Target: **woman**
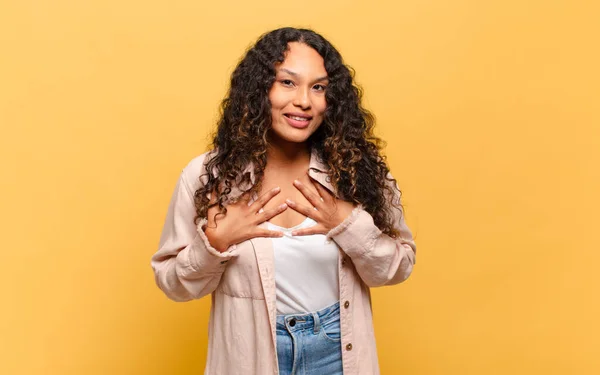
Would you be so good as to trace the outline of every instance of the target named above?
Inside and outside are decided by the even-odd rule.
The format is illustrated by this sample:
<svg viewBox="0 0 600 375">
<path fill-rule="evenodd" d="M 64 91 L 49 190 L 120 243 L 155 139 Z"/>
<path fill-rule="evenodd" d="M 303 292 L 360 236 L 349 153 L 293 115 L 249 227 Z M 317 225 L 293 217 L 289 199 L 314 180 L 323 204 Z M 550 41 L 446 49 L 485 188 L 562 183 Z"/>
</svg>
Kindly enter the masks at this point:
<svg viewBox="0 0 600 375">
<path fill-rule="evenodd" d="M 403 218 L 399 191 L 379 150 L 381 141 L 373 136 L 374 118 L 361 105 L 361 91 L 353 82 L 353 75 L 335 48 L 319 34 L 307 29 L 282 28 L 263 35 L 242 59 L 232 74 L 230 91 L 222 104 L 222 112 L 212 150 L 192 160 L 183 170 L 170 204 L 158 252 L 151 258 L 157 284 L 174 301 L 186 301 L 212 294 L 206 374 L 379 374 L 373 327 L 369 287 L 400 283 L 410 275 L 415 261 L 415 244 Z"/>
</svg>

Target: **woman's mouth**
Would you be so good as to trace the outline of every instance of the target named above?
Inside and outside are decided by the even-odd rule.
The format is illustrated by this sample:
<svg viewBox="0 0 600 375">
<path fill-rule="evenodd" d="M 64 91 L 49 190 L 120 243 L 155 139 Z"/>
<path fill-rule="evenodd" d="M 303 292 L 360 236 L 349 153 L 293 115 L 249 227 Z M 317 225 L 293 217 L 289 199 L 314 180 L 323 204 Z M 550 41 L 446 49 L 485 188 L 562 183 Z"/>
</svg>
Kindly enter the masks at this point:
<svg viewBox="0 0 600 375">
<path fill-rule="evenodd" d="M 284 114 L 284 116 L 289 125 L 296 128 L 306 128 L 310 123 L 310 119 L 311 121 L 312 117 L 304 115 Z"/>
</svg>

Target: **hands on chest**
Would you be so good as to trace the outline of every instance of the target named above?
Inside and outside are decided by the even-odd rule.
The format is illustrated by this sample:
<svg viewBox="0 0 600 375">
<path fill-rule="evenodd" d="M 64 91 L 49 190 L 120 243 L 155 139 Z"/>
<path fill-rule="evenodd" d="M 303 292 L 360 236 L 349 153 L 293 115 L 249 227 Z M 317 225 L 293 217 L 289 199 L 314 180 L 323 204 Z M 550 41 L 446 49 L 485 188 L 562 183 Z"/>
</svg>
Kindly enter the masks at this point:
<svg viewBox="0 0 600 375">
<path fill-rule="evenodd" d="M 282 192 L 280 186 L 264 193 L 250 205 L 248 205 L 251 198 L 247 193 L 241 196 L 237 202 L 227 205 L 227 214 L 219 214 L 219 208 L 215 206 L 208 210 L 208 223 L 204 230 L 207 237 L 212 246 L 219 251 L 223 252 L 230 246 L 255 237 L 280 237 L 284 234 L 279 231 L 273 231 L 259 227 L 259 225 L 281 214 L 289 208 L 305 216 L 312 218 L 317 224 L 310 227 L 293 231 L 291 235 L 325 234 L 345 220 L 355 207 L 353 203 L 339 199 L 317 181 L 309 177 L 308 184 L 295 180 L 293 185 L 305 200 L 305 202 L 298 202 L 285 196 L 285 203 L 275 206 L 273 198 Z"/>
</svg>

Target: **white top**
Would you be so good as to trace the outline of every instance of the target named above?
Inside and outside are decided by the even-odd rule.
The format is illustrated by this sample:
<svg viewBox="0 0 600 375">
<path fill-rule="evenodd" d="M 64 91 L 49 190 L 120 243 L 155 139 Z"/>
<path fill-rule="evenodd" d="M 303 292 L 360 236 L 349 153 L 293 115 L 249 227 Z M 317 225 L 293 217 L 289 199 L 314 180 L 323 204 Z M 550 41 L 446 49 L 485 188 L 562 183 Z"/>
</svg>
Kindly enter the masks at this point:
<svg viewBox="0 0 600 375">
<path fill-rule="evenodd" d="M 291 231 L 315 225 L 316 221 L 308 217 L 302 223 L 291 228 L 284 228 L 268 222 L 268 229 L 282 231 L 285 236 L 273 239 L 276 291 L 276 302 L 277 314 L 290 314 L 312 312 L 322 309 L 338 301 L 339 297 L 338 264 L 339 248 L 335 242 L 326 240 L 326 235 L 319 235 L 292 236 Z"/>
</svg>

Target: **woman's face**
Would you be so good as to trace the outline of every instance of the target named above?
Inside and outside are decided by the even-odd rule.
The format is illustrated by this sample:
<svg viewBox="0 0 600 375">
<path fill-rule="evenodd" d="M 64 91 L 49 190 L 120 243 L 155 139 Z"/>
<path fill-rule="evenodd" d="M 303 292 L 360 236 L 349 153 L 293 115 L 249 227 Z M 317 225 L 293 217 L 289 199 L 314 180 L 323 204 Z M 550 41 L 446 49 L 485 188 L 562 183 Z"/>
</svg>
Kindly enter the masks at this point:
<svg viewBox="0 0 600 375">
<path fill-rule="evenodd" d="M 272 119 L 271 135 L 274 141 L 284 141 L 298 143 L 305 142 L 318 128 L 322 123 L 326 106 L 325 92 L 328 81 L 323 59 L 316 50 L 304 44 L 296 42 L 291 42 L 283 62 L 275 66 L 276 72 L 275 81 L 269 92 L 269 98 L 271 103 Z"/>
</svg>

